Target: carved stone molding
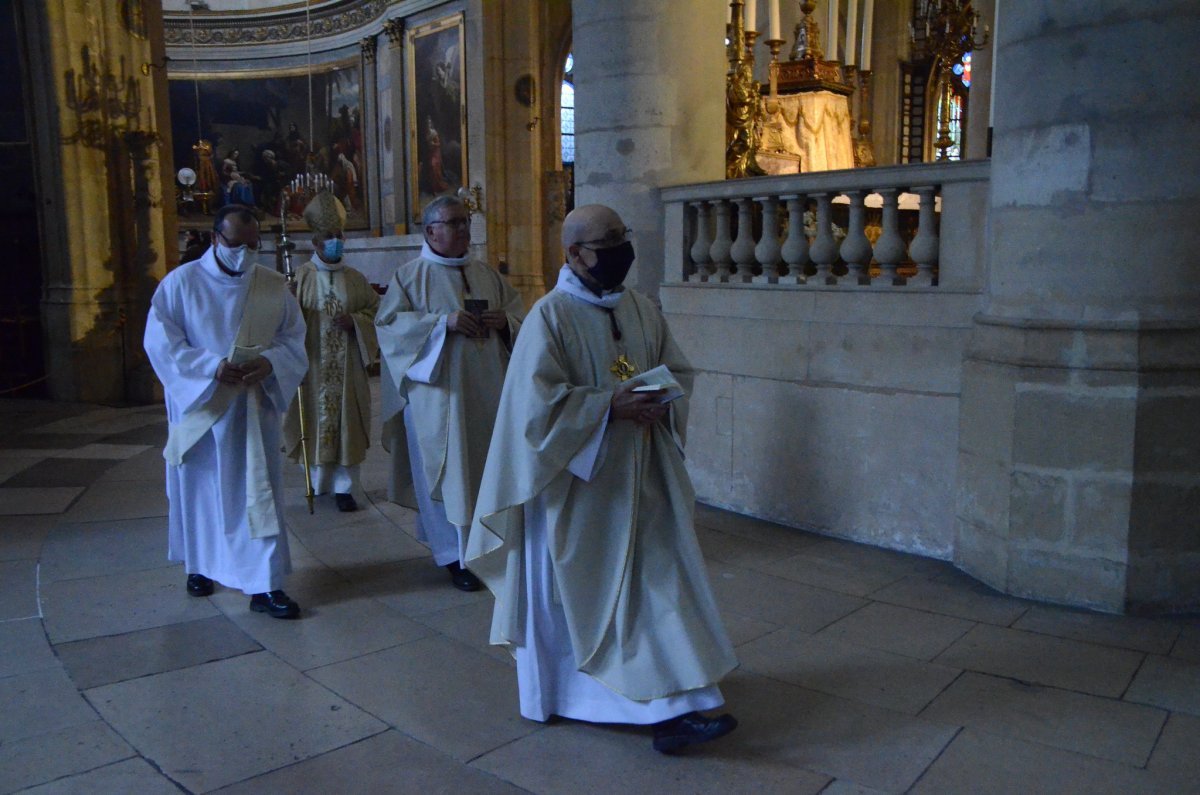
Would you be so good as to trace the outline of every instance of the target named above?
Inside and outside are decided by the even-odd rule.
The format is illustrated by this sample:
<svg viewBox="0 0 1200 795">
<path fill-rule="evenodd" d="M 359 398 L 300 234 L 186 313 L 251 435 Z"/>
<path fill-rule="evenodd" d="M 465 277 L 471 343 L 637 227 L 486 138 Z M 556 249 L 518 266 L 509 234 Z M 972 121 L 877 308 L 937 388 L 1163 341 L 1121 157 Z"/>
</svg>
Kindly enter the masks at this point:
<svg viewBox="0 0 1200 795">
<path fill-rule="evenodd" d="M 377 40 L 375 36 L 363 37 L 360 42 L 363 59 L 365 63 L 372 63 L 375 61 L 377 49 Z"/>
<path fill-rule="evenodd" d="M 401 45 L 403 39 L 404 31 L 403 21 L 398 18 L 394 18 L 385 22 L 383 27 L 384 33 L 388 36 L 391 47 L 396 47 Z"/>
<path fill-rule="evenodd" d="M 307 19 L 303 10 L 268 17 L 197 14 L 192 21 L 187 14 L 166 15 L 164 19 L 164 38 L 167 46 L 188 46 L 192 45 L 191 22 L 195 24 L 195 45 L 200 46 L 242 46 L 250 44 L 279 43 L 305 40 L 309 34 L 309 21 L 313 39 L 331 36 L 358 29 L 378 19 L 389 5 L 389 0 L 345 0 L 314 12 Z"/>
</svg>

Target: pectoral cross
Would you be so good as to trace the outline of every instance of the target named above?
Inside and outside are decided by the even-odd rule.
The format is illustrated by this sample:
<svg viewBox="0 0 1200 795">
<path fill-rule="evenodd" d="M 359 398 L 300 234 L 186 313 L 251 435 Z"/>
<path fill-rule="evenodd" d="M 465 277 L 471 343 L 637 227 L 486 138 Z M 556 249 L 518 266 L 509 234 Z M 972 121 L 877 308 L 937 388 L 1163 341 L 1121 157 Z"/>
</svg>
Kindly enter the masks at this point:
<svg viewBox="0 0 1200 795">
<path fill-rule="evenodd" d="M 636 375 L 638 371 L 636 365 L 629 361 L 624 353 L 618 356 L 609 369 L 622 382 L 627 381 Z"/>
</svg>

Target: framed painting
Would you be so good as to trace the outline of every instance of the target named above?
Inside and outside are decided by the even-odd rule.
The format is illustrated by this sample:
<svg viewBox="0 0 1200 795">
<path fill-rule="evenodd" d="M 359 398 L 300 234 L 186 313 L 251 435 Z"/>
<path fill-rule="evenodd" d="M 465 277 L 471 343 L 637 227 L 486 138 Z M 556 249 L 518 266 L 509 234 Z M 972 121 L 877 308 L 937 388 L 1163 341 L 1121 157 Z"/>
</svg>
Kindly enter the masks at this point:
<svg viewBox="0 0 1200 795">
<path fill-rule="evenodd" d="M 297 186 L 328 186 L 347 208 L 347 229 L 368 229 L 366 174 L 368 155 L 364 148 L 361 61 L 355 59 L 312 67 L 311 73 L 305 68 L 245 73 L 172 73 L 168 79 L 175 168 L 191 168 L 191 185 L 178 184 L 180 228 L 209 228 L 214 210 L 231 201 L 256 207 L 264 228 L 279 221 L 281 212 L 287 213 L 289 223 L 301 227 L 304 198 L 291 190 Z"/>
<path fill-rule="evenodd" d="M 467 120 L 464 75 L 464 16 L 460 13 L 411 29 L 407 35 L 407 122 L 409 141 L 409 217 L 418 229 L 422 210 L 429 201 L 440 196 L 454 195 L 467 181 Z"/>
</svg>

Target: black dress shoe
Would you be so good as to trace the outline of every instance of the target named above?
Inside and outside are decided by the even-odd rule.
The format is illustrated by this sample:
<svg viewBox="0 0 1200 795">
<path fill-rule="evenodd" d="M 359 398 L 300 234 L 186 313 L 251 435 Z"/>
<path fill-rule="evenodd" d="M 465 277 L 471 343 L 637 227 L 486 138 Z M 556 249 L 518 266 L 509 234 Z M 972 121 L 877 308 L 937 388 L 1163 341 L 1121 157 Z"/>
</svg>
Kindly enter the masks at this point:
<svg viewBox="0 0 1200 795">
<path fill-rule="evenodd" d="M 213 581 L 209 578 L 200 574 L 188 574 L 186 588 L 188 595 L 196 597 L 204 597 L 209 596 L 214 592 Z"/>
<path fill-rule="evenodd" d="M 698 712 L 691 712 L 681 716 L 654 725 L 653 746 L 655 750 L 665 754 L 671 754 L 688 746 L 702 743 L 717 739 L 733 731 L 739 723 L 731 714 L 724 714 L 714 718 L 707 717 Z"/>
<path fill-rule="evenodd" d="M 448 564 L 445 568 L 449 571 L 453 585 L 460 590 L 467 592 L 472 592 L 480 590 L 482 584 L 478 577 L 469 570 L 462 567 L 457 563 Z"/>
<path fill-rule="evenodd" d="M 297 618 L 300 613 L 300 606 L 294 601 L 282 590 L 275 590 L 270 592 L 253 595 L 250 602 L 250 610 L 256 612 L 265 612 L 275 618 L 288 619 Z"/>
<path fill-rule="evenodd" d="M 352 494 L 346 493 L 335 493 L 335 502 L 338 510 L 342 512 L 353 512 L 358 510 L 358 506 Z"/>
</svg>

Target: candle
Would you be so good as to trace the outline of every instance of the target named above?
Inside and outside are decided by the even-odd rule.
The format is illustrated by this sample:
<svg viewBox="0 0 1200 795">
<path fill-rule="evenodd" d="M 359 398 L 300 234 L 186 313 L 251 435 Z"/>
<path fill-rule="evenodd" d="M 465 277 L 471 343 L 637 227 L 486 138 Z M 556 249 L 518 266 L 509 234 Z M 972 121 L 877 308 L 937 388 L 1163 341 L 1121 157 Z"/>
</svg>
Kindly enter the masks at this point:
<svg viewBox="0 0 1200 795">
<path fill-rule="evenodd" d="M 780 15 L 779 6 L 779 0 L 770 0 L 769 7 L 769 30 L 770 38 L 774 40 L 781 40 L 781 35 Z"/>
<path fill-rule="evenodd" d="M 873 24 L 873 10 L 874 0 L 864 0 L 865 4 L 863 17 L 860 66 L 861 70 L 865 71 L 869 71 L 871 67 L 871 55 Z"/>
<path fill-rule="evenodd" d="M 757 0 L 746 0 L 745 7 L 745 30 L 757 32 L 756 16 L 757 8 Z"/>
<path fill-rule="evenodd" d="M 857 43 L 856 45 L 857 25 L 857 16 L 858 0 L 848 0 L 847 21 L 845 44 L 844 50 L 845 54 L 845 62 L 847 66 L 854 66 L 856 63 Z"/>
<path fill-rule="evenodd" d="M 827 60 L 838 60 L 838 34 L 839 26 L 838 22 L 839 12 L 839 0 L 827 0 L 827 15 L 826 34 L 825 38 L 828 44 L 826 55 Z"/>
</svg>

